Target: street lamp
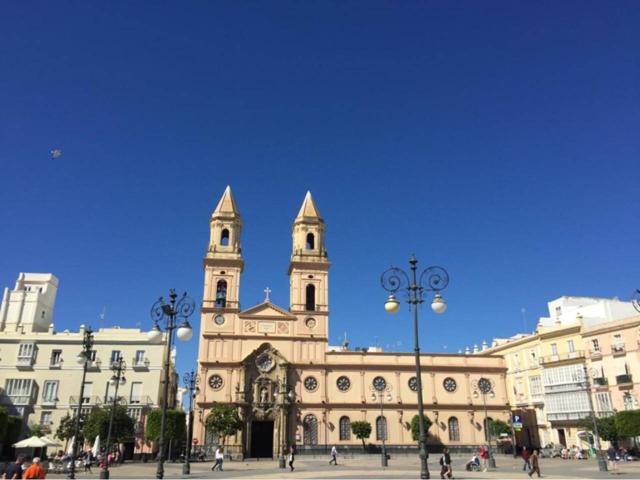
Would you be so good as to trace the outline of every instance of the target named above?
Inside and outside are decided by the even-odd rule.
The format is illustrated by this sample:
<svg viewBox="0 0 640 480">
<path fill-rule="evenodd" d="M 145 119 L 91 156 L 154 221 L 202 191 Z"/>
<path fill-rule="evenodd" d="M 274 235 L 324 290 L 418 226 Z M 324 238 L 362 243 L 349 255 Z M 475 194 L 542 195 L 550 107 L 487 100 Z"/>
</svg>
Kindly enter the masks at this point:
<svg viewBox="0 0 640 480">
<path fill-rule="evenodd" d="M 632 303 L 635 309 L 639 312 L 640 312 L 640 289 L 636 289 L 636 290 L 634 293 L 634 298 L 632 299 Z"/>
<path fill-rule="evenodd" d="M 423 270 L 418 279 L 417 274 L 417 260 L 413 254 L 409 261 L 411 272 L 411 277 L 403 270 L 397 267 L 393 267 L 385 271 L 381 277 L 382 287 L 390 293 L 385 305 L 385 310 L 392 315 L 399 311 L 400 304 L 395 295 L 401 289 L 406 295 L 406 300 L 413 308 L 414 350 L 415 354 L 419 424 L 419 453 L 421 464 L 420 479 L 429 479 L 430 475 L 427 462 L 428 456 L 426 449 L 426 433 L 423 421 L 424 415 L 418 326 L 418 305 L 422 303 L 425 292 L 435 292 L 431 305 L 432 310 L 438 314 L 444 313 L 447 307 L 446 302 L 439 292 L 445 289 L 449 282 L 449 274 L 443 267 L 431 266 Z"/>
<path fill-rule="evenodd" d="M 77 355 L 76 359 L 77 363 L 83 366 L 83 372 L 80 387 L 80 393 L 78 401 L 78 408 L 76 414 L 74 429 L 74 433 L 70 465 L 68 477 L 70 479 L 75 479 L 75 464 L 77 453 L 79 435 L 80 434 L 81 411 L 83 400 L 85 383 L 88 366 L 91 361 L 91 357 L 94 340 L 93 333 L 90 328 L 85 328 L 82 343 L 82 351 Z"/>
<path fill-rule="evenodd" d="M 603 472 L 608 470 L 607 461 L 601 449 L 601 447 L 595 411 L 592 396 L 592 390 L 590 378 L 597 378 L 600 373 L 597 369 L 593 368 L 590 369 L 588 375 L 586 365 L 584 365 L 583 376 L 584 376 L 585 386 L 587 390 L 589 401 L 589 405 L 593 426 L 594 444 L 598 461 L 598 469 Z"/>
<path fill-rule="evenodd" d="M 192 427 L 193 405 L 195 397 L 199 391 L 198 385 L 199 383 L 199 377 L 193 369 L 192 371 L 185 373 L 183 377 L 183 383 L 189 393 L 189 406 L 187 422 L 187 432 L 186 453 L 185 460 L 182 471 L 183 475 L 187 475 L 190 474 L 190 459 L 192 443 Z"/>
<path fill-rule="evenodd" d="M 285 383 L 277 382 L 277 391 L 280 398 L 281 432 L 281 454 L 279 460 L 279 468 L 284 469 L 286 468 L 286 444 L 287 438 L 285 424 L 288 413 L 288 409 L 294 398 L 294 392 L 292 388 Z"/>
<path fill-rule="evenodd" d="M 488 441 L 488 446 L 489 468 L 496 468 L 496 462 L 492 451 L 490 427 L 489 425 L 486 401 L 486 395 L 490 394 L 492 397 L 496 395 L 493 390 L 493 386 L 492 381 L 482 376 L 481 378 L 472 382 L 472 387 L 474 391 L 474 396 L 478 397 L 478 391 L 482 395 L 484 410 L 484 429 L 486 437 Z"/>
<path fill-rule="evenodd" d="M 180 341 L 189 341 L 193 335 L 193 330 L 187 319 L 195 311 L 195 301 L 184 293 L 179 299 L 174 289 L 170 289 L 169 303 L 165 302 L 162 297 L 152 306 L 150 314 L 154 324 L 148 335 L 149 340 L 153 342 L 160 340 L 162 336 L 162 331 L 159 325 L 159 321 L 165 320 L 165 326 L 167 345 L 165 356 L 161 424 L 157 465 L 156 478 L 161 480 L 164 476 L 164 448 L 170 376 L 171 358 L 171 351 L 173 336 L 173 331 L 177 329 L 176 335 Z M 183 320 L 178 327 L 177 322 L 178 317 Z"/>
<path fill-rule="evenodd" d="M 380 434 L 382 447 L 381 450 L 381 467 L 388 467 L 388 459 L 385 441 L 387 433 L 387 424 L 384 416 L 383 403 L 385 399 L 389 402 L 392 402 L 391 385 L 381 382 L 370 386 L 371 396 L 372 401 L 380 401 L 380 419 L 381 430 Z"/>
<path fill-rule="evenodd" d="M 110 384 L 114 386 L 115 388 L 110 415 L 105 451 L 105 458 L 102 463 L 103 466 L 100 472 L 100 479 L 109 479 L 109 464 L 108 459 L 109 459 L 111 435 L 113 424 L 115 411 L 118 400 L 118 389 L 121 384 L 123 385 L 126 381 L 124 374 L 126 369 L 126 365 L 122 357 L 120 356 L 112 363 L 111 368 L 113 374 L 110 380 Z"/>
</svg>

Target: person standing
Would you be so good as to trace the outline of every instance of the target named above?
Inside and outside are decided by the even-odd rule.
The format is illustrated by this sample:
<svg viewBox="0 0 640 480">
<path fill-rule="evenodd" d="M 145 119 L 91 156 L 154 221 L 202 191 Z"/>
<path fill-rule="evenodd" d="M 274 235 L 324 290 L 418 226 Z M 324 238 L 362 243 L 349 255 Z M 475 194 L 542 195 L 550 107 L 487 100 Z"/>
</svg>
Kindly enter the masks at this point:
<svg viewBox="0 0 640 480">
<path fill-rule="evenodd" d="M 523 471 L 526 471 L 527 469 L 531 469 L 531 465 L 529 460 L 530 456 L 530 452 L 528 450 L 526 446 L 523 446 L 522 453 L 521 455 L 524 463 L 523 464 Z"/>
<path fill-rule="evenodd" d="M 329 463 L 331 465 L 332 463 L 337 466 L 337 458 L 338 452 L 336 446 L 334 445 L 331 450 L 331 457 L 332 457 Z"/>
<path fill-rule="evenodd" d="M 444 447 L 443 454 L 440 460 L 441 470 L 441 474 L 440 472 L 441 479 L 445 479 L 445 477 L 451 479 L 453 478 L 452 467 L 452 463 L 450 454 L 448 448 Z"/>
<path fill-rule="evenodd" d="M 483 472 L 487 472 L 488 469 L 487 464 L 487 459 L 488 451 L 484 445 L 482 445 L 480 451 L 480 456 L 482 463 L 483 468 Z"/>
<path fill-rule="evenodd" d="M 216 449 L 215 454 L 215 463 L 211 470 L 213 471 L 217 468 L 221 471 L 223 471 L 224 451 L 222 446 L 220 446 Z"/>
<path fill-rule="evenodd" d="M 289 449 L 288 463 L 290 468 L 290 471 L 293 472 L 294 470 L 294 466 L 293 466 L 295 459 L 295 454 L 293 446 L 290 446 Z"/>
<path fill-rule="evenodd" d="M 3 478 L 8 479 L 21 479 L 23 475 L 23 470 L 22 466 L 24 462 L 24 457 L 20 455 L 17 457 L 15 462 L 7 466 L 5 473 Z"/>
<path fill-rule="evenodd" d="M 22 478 L 27 479 L 45 479 L 46 475 L 46 471 L 40 464 L 40 457 L 34 457 L 31 464 L 24 472 Z"/>
<path fill-rule="evenodd" d="M 538 477 L 541 477 L 539 462 L 538 450 L 533 450 L 533 452 L 530 457 L 530 460 L 531 468 L 528 474 L 530 478 L 534 474 L 532 473 L 536 472 Z"/>
<path fill-rule="evenodd" d="M 607 456 L 609 463 L 610 469 L 613 471 L 617 471 L 618 469 L 617 454 L 616 448 L 611 444 L 607 450 Z"/>
</svg>

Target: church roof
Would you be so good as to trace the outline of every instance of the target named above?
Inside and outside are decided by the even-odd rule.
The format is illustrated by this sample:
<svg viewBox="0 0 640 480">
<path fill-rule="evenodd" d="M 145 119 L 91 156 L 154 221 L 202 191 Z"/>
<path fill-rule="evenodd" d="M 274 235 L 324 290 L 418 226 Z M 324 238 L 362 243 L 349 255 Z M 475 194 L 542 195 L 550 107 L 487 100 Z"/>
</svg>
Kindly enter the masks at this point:
<svg viewBox="0 0 640 480">
<path fill-rule="evenodd" d="M 243 317 L 248 316 L 278 318 L 282 317 L 290 319 L 296 317 L 287 310 L 272 303 L 268 299 L 266 301 L 240 312 L 239 315 Z"/>
<path fill-rule="evenodd" d="M 310 191 L 307 191 L 304 200 L 297 216 L 295 220 L 301 219 L 305 217 L 310 218 L 308 217 L 320 219 L 321 217 L 318 209 L 313 199 Z"/>
<path fill-rule="evenodd" d="M 230 186 L 227 186 L 213 213 L 214 215 L 219 214 L 230 214 L 239 216 L 239 211 L 236 204 L 232 194 Z"/>
</svg>

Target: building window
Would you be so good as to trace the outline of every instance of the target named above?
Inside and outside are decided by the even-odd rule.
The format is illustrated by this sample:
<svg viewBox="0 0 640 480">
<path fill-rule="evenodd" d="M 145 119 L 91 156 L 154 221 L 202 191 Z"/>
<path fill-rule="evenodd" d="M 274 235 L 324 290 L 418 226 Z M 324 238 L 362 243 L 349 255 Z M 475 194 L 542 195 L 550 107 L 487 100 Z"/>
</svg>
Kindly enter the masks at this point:
<svg viewBox="0 0 640 480">
<path fill-rule="evenodd" d="M 61 366 L 62 360 L 62 350 L 53 350 L 51 355 L 50 366 L 53 367 L 57 367 Z"/>
<path fill-rule="evenodd" d="M 376 439 L 379 440 L 387 440 L 387 423 L 386 418 L 382 416 L 378 416 L 376 419 Z"/>
<path fill-rule="evenodd" d="M 91 350 L 90 353 L 89 358 L 90 362 L 95 362 L 97 357 L 97 350 Z"/>
<path fill-rule="evenodd" d="M 227 286 L 227 282 L 222 279 L 217 282 L 216 291 L 216 299 L 215 308 L 225 308 L 226 306 Z"/>
<path fill-rule="evenodd" d="M 315 416 L 311 414 L 304 416 L 303 425 L 303 437 L 304 445 L 317 445 L 318 441 L 318 435 L 317 420 Z"/>
<path fill-rule="evenodd" d="M 574 353 L 575 351 L 575 344 L 573 340 L 569 340 L 567 341 L 568 349 L 569 353 Z"/>
<path fill-rule="evenodd" d="M 638 403 L 634 395 L 628 392 L 626 392 L 623 397 L 623 401 L 624 409 L 627 410 L 634 410 L 638 409 Z"/>
<path fill-rule="evenodd" d="M 55 403 L 57 400 L 57 395 L 59 383 L 58 381 L 45 381 L 43 385 L 43 396 L 42 394 L 43 403 Z"/>
<path fill-rule="evenodd" d="M 555 312 L 556 316 L 560 316 L 562 313 L 562 308 L 561 306 L 557 306 L 556 308 L 555 306 Z"/>
<path fill-rule="evenodd" d="M 613 410 L 612 404 L 611 397 L 609 392 L 596 392 L 595 395 L 597 412 L 603 414 L 611 413 Z"/>
<path fill-rule="evenodd" d="M 111 353 L 110 364 L 114 364 L 114 363 L 118 362 L 121 357 L 121 351 L 117 350 L 112 350 Z"/>
<path fill-rule="evenodd" d="M 133 404 L 138 404 L 141 402 L 142 394 L 142 382 L 132 382 L 131 386 L 131 390 L 130 403 Z"/>
<path fill-rule="evenodd" d="M 135 360 L 134 358 L 135 365 L 143 365 L 145 360 L 145 351 L 143 350 L 137 350 L 135 354 Z"/>
<path fill-rule="evenodd" d="M 18 364 L 25 364 L 32 365 L 35 358 L 36 347 L 34 343 L 23 343 L 19 345 L 18 356 Z"/>
<path fill-rule="evenodd" d="M 111 404 L 114 400 L 115 392 L 115 384 L 110 381 L 107 381 L 106 387 L 105 398 L 105 403 Z"/>
<path fill-rule="evenodd" d="M 549 346 L 551 346 L 552 355 L 555 356 L 559 355 L 558 354 L 557 344 L 553 343 Z"/>
<path fill-rule="evenodd" d="M 539 375 L 530 377 L 529 376 L 530 394 L 533 396 L 541 395 L 543 393 L 542 386 L 541 377 Z"/>
<path fill-rule="evenodd" d="M 339 419 L 339 440 L 350 440 L 351 436 L 351 426 L 349 417 L 344 416 Z"/>
<path fill-rule="evenodd" d="M 460 436 L 458 419 L 455 417 L 451 417 L 448 421 L 448 427 L 449 441 L 460 441 Z"/>
<path fill-rule="evenodd" d="M 305 309 L 308 311 L 314 311 L 315 309 L 315 286 L 309 283 L 306 287 L 306 296 Z"/>
<path fill-rule="evenodd" d="M 89 404 L 91 400 L 92 388 L 92 382 L 85 382 L 82 400 L 83 405 L 84 404 Z"/>
<path fill-rule="evenodd" d="M 519 370 L 520 366 L 519 359 L 519 354 L 517 353 L 515 353 L 513 357 L 513 362 L 514 368 L 515 370 Z"/>
<path fill-rule="evenodd" d="M 530 352 L 531 366 L 534 367 L 538 366 L 538 362 L 537 357 L 535 350 L 531 350 Z"/>
<path fill-rule="evenodd" d="M 7 379 L 6 384 L 5 392 L 10 401 L 13 405 L 24 405 L 30 403 L 33 391 L 34 380 L 30 379 Z"/>
<path fill-rule="evenodd" d="M 40 426 L 46 429 L 50 428 L 52 423 L 52 412 L 50 411 L 42 411 L 40 421 Z"/>
<path fill-rule="evenodd" d="M 315 247 L 315 238 L 313 233 L 308 233 L 306 237 L 306 246 L 305 244 L 306 249 L 313 250 Z"/>
<path fill-rule="evenodd" d="M 592 352 L 600 352 L 600 348 L 598 339 L 593 339 L 591 340 Z"/>
<path fill-rule="evenodd" d="M 623 351 L 624 349 L 624 343 L 621 334 L 617 334 L 613 335 L 612 347 L 614 351 Z"/>
<path fill-rule="evenodd" d="M 221 235 L 220 244 L 223 246 L 228 246 L 229 244 L 229 230 L 225 228 L 225 229 L 222 230 Z"/>
</svg>

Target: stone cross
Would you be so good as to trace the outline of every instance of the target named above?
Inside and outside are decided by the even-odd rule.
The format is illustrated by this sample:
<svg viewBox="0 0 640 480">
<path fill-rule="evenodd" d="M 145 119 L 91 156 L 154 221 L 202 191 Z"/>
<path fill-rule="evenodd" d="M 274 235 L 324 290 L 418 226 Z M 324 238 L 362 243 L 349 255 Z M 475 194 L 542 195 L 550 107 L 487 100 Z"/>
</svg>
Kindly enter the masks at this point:
<svg viewBox="0 0 640 480">
<path fill-rule="evenodd" d="M 266 295 L 265 300 L 265 302 L 268 302 L 270 300 L 269 295 L 271 293 L 271 289 L 268 287 L 266 287 L 264 291 Z"/>
</svg>

